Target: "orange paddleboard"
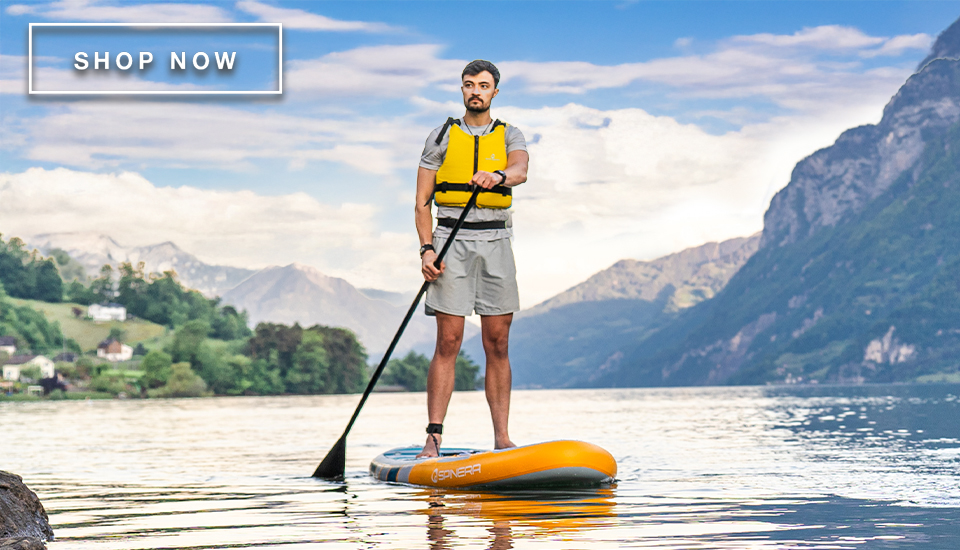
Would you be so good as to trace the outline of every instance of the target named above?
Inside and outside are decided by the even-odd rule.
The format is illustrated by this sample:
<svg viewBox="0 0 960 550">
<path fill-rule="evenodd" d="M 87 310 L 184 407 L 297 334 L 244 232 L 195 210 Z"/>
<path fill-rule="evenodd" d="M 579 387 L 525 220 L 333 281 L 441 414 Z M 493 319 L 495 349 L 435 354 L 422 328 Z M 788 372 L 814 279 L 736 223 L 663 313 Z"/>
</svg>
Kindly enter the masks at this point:
<svg viewBox="0 0 960 550">
<path fill-rule="evenodd" d="M 611 454 L 599 446 L 579 441 L 554 441 L 507 449 L 490 451 L 456 448 L 441 448 L 442 457 L 416 459 L 421 447 L 407 447 L 394 449 L 381 454 L 371 462 L 370 473 L 382 481 L 434 487 L 455 488 L 545 487 L 600 485 L 614 481 L 617 471 L 616 461 Z"/>
</svg>

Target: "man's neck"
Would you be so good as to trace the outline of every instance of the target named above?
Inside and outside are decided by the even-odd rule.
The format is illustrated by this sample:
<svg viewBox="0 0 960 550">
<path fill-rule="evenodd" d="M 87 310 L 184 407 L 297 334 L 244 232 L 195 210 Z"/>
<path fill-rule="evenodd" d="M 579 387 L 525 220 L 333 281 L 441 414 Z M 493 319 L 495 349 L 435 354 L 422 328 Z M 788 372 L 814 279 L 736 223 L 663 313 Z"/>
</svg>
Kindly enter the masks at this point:
<svg viewBox="0 0 960 550">
<path fill-rule="evenodd" d="M 478 113 L 470 111 L 466 111 L 466 112 L 462 119 L 464 123 L 470 126 L 484 126 L 488 125 L 492 122 L 492 118 L 488 110 L 481 113 Z"/>
</svg>

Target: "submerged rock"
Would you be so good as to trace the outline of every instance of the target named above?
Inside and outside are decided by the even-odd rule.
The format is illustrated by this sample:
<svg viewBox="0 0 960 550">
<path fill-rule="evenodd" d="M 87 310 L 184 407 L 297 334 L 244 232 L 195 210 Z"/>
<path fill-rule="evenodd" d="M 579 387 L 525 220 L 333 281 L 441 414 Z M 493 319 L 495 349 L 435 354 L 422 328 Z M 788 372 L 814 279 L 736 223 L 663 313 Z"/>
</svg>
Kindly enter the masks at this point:
<svg viewBox="0 0 960 550">
<path fill-rule="evenodd" d="M 49 524 L 47 515 L 37 495 L 24 484 L 19 476 L 0 470 L 0 550 L 23 550 L 44 549 L 44 541 L 53 540 L 53 531 Z"/>
</svg>

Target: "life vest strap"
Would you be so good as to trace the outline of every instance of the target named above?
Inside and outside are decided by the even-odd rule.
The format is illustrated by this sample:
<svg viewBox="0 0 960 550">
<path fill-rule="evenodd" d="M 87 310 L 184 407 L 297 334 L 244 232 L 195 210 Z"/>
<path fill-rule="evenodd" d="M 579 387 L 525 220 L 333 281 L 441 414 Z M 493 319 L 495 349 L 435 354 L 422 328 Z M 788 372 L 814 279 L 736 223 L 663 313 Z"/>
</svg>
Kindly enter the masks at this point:
<svg viewBox="0 0 960 550">
<path fill-rule="evenodd" d="M 506 222 L 502 220 L 498 221 L 470 222 L 464 222 L 460 229 L 473 230 L 504 229 L 506 228 Z M 438 226 L 448 227 L 452 228 L 456 225 L 457 219 L 453 218 L 438 218 L 437 220 Z"/>
<path fill-rule="evenodd" d="M 469 184 L 459 183 L 439 182 L 435 184 L 434 193 L 441 192 L 458 191 L 473 192 L 473 186 Z M 482 189 L 481 193 L 497 193 L 506 196 L 512 196 L 512 188 L 501 184 L 495 186 L 491 189 Z"/>
<path fill-rule="evenodd" d="M 435 140 L 436 145 L 440 145 L 444 136 L 451 125 L 456 125 L 460 127 L 461 121 L 452 117 L 448 117 Z M 489 131 L 490 134 L 499 126 L 507 127 L 506 123 L 496 119 Z"/>
<path fill-rule="evenodd" d="M 452 117 L 448 117 L 447 121 L 444 124 L 435 141 L 436 145 L 440 145 L 445 134 L 451 125 L 456 124 L 459 126 L 460 122 Z"/>
</svg>

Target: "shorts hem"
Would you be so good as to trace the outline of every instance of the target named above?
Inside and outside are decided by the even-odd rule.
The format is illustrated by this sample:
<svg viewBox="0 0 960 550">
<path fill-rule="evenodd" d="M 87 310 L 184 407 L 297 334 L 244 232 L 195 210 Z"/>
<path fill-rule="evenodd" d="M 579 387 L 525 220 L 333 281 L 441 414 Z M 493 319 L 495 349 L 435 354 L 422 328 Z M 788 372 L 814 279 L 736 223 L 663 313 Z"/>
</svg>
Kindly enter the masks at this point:
<svg viewBox="0 0 960 550">
<path fill-rule="evenodd" d="M 472 315 L 473 311 L 466 314 L 462 313 L 446 311 L 443 309 L 435 307 L 430 305 L 425 302 L 424 304 L 425 308 L 425 315 L 430 316 L 435 316 L 436 312 L 442 313 L 448 315 L 455 316 L 468 317 Z"/>
<path fill-rule="evenodd" d="M 497 316 L 510 314 L 519 312 L 519 308 L 515 309 L 509 308 L 507 310 L 503 310 L 495 312 L 483 311 L 485 312 L 477 311 L 475 310 L 477 315 L 482 316 Z"/>
</svg>

